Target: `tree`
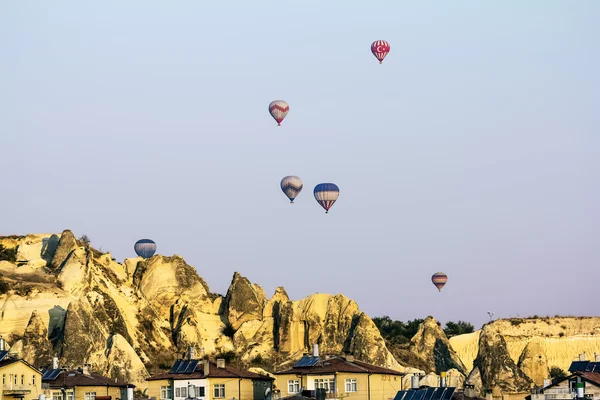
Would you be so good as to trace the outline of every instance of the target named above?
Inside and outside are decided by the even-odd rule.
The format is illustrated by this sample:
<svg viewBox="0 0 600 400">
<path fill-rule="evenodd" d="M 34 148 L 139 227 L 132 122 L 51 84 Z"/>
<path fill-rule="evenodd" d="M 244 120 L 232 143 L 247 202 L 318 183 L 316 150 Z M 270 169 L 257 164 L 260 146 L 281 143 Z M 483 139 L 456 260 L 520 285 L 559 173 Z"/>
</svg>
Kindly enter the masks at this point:
<svg viewBox="0 0 600 400">
<path fill-rule="evenodd" d="M 558 366 L 554 366 L 550 368 L 550 376 L 553 380 L 556 379 L 563 378 L 567 377 L 567 373 L 559 367 Z"/>
<path fill-rule="evenodd" d="M 450 337 L 462 334 L 470 333 L 474 332 L 474 327 L 471 323 L 459 320 L 458 322 L 448 321 L 445 326 L 444 331 L 447 337 L 450 338 Z"/>
</svg>

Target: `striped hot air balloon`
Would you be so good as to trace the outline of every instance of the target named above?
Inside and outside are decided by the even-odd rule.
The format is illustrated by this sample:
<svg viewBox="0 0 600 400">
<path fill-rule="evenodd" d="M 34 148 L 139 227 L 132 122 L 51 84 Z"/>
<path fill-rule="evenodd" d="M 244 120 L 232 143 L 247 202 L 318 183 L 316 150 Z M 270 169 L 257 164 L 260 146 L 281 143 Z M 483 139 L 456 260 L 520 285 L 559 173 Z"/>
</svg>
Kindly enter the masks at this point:
<svg viewBox="0 0 600 400">
<path fill-rule="evenodd" d="M 269 111 L 271 115 L 277 122 L 279 127 L 289 111 L 289 106 L 287 102 L 282 100 L 274 100 L 269 105 Z"/>
<path fill-rule="evenodd" d="M 137 255 L 140 257 L 147 259 L 151 257 L 155 254 L 157 246 L 155 242 L 149 239 L 142 239 L 135 242 L 134 249 Z"/>
<path fill-rule="evenodd" d="M 317 185 L 314 189 L 314 194 L 315 198 L 320 205 L 325 209 L 327 213 L 339 197 L 339 190 L 338 186 L 332 183 L 322 183 Z"/>
<path fill-rule="evenodd" d="M 373 42 L 371 46 L 371 50 L 374 56 L 378 59 L 380 64 L 381 64 L 384 58 L 386 57 L 390 50 L 390 46 L 387 41 L 380 40 L 376 40 L 378 41 Z"/>
<path fill-rule="evenodd" d="M 293 205 L 294 200 L 299 194 L 303 187 L 303 182 L 299 177 L 295 176 L 285 176 L 281 181 L 280 185 L 281 189 L 288 198 Z"/>
<path fill-rule="evenodd" d="M 442 272 L 437 272 L 431 276 L 433 277 L 431 278 L 433 283 L 438 289 L 441 293 L 441 290 L 447 282 L 448 278 L 446 274 Z"/>
</svg>

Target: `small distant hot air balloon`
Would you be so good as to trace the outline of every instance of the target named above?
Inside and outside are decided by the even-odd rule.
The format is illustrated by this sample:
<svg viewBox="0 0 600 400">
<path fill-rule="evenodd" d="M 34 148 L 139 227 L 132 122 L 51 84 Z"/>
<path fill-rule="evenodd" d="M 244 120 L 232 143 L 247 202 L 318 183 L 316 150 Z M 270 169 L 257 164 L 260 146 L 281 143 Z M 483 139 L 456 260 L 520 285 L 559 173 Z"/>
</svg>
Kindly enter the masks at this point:
<svg viewBox="0 0 600 400">
<path fill-rule="evenodd" d="M 441 293 L 441 289 L 444 287 L 448 280 L 448 278 L 446 274 L 442 272 L 436 272 L 436 273 L 432 275 L 432 279 L 431 277 L 433 283 L 438 289 Z"/>
<path fill-rule="evenodd" d="M 286 195 L 293 205 L 294 200 L 300 193 L 303 187 L 303 182 L 299 177 L 295 176 L 285 176 L 281 181 L 280 186 L 285 195 Z"/>
<path fill-rule="evenodd" d="M 378 41 L 373 42 L 371 46 L 371 50 L 374 56 L 378 59 L 380 64 L 381 64 L 384 58 L 386 57 L 390 50 L 390 46 L 387 41 L 380 40 L 376 40 Z"/>
<path fill-rule="evenodd" d="M 269 105 L 269 111 L 271 115 L 277 122 L 279 127 L 289 111 L 289 106 L 287 102 L 282 100 L 274 100 Z"/>
<path fill-rule="evenodd" d="M 135 242 L 134 249 L 137 255 L 140 257 L 147 259 L 153 256 L 156 251 L 157 246 L 155 242 L 149 239 L 142 239 Z"/>
<path fill-rule="evenodd" d="M 332 183 L 322 183 L 317 185 L 314 189 L 314 194 L 315 198 L 320 205 L 328 212 L 338 198 L 339 196 L 339 190 L 338 186 Z"/>
</svg>

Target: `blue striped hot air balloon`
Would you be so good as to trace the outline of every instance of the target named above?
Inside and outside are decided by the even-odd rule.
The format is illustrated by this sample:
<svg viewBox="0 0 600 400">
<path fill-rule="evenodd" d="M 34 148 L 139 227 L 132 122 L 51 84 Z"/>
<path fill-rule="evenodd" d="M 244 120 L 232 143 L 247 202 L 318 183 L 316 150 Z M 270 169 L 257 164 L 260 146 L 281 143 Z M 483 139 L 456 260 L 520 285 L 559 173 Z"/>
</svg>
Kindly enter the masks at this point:
<svg viewBox="0 0 600 400">
<path fill-rule="evenodd" d="M 339 196 L 339 189 L 337 185 L 332 183 L 322 183 L 317 185 L 314 189 L 314 194 L 315 198 L 320 205 L 328 212 L 338 198 Z"/>
<path fill-rule="evenodd" d="M 135 242 L 134 249 L 137 255 L 140 257 L 147 259 L 151 257 L 155 254 L 157 246 L 155 242 L 149 239 L 142 239 Z"/>
<path fill-rule="evenodd" d="M 291 203 L 293 203 L 295 198 L 299 195 L 303 187 L 303 182 L 299 177 L 295 176 L 285 176 L 281 181 L 280 186 L 285 195 L 287 196 Z"/>
</svg>

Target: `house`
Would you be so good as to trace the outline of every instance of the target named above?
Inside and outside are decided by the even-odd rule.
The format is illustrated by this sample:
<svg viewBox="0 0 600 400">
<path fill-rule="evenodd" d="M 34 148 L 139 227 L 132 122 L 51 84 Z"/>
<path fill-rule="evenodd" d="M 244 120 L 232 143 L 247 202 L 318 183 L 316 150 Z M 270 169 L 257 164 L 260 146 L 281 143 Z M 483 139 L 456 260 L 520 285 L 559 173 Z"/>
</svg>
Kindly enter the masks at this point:
<svg viewBox="0 0 600 400">
<path fill-rule="evenodd" d="M 224 359 L 217 359 L 215 364 L 208 360 L 194 359 L 193 349 L 188 349 L 188 360 L 181 359 L 177 360 L 168 373 L 151 377 L 146 379 L 148 383 L 147 397 L 153 400 L 178 400 L 189 399 L 212 400 L 218 399 L 253 400 L 263 400 L 271 398 L 274 378 L 227 366 Z"/>
<path fill-rule="evenodd" d="M 340 357 L 338 356 L 320 357 L 318 353 L 318 344 L 313 346 L 313 356 L 305 355 L 291 368 L 283 371 L 275 372 L 276 378 L 276 386 L 280 392 L 282 398 L 298 396 L 315 397 L 317 389 L 325 389 L 325 398 L 330 399 L 369 400 L 386 400 L 394 398 L 398 391 L 401 390 L 403 374 L 394 370 L 377 366 L 356 360 L 351 356 Z"/>
<path fill-rule="evenodd" d="M 40 371 L 25 361 L 8 352 L 6 346 L 4 339 L 0 338 L 0 374 L 2 377 L 2 389 L 0 393 L 0 400 L 11 400 L 15 399 L 36 400 L 42 392 L 41 371 Z"/>
<path fill-rule="evenodd" d="M 134 385 L 125 383 L 120 383 L 113 379 L 108 378 L 90 371 L 88 366 L 84 366 L 79 369 L 70 369 L 58 368 L 58 358 L 54 357 L 52 368 L 45 370 L 41 378 L 43 389 L 43 393 L 48 400 L 133 400 L 133 393 Z"/>
<path fill-rule="evenodd" d="M 570 374 L 564 377 L 555 379 L 551 382 L 548 379 L 541 390 L 539 389 L 532 394 L 526 397 L 526 400 L 571 400 L 576 398 L 587 399 L 600 400 L 600 354 L 595 354 L 595 361 L 586 360 L 585 354 L 581 354 L 577 360 L 572 362 L 568 370 Z"/>
</svg>

